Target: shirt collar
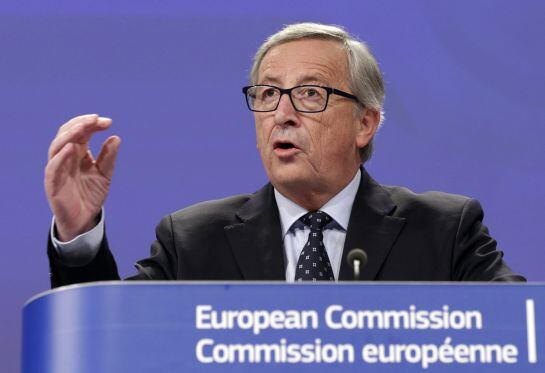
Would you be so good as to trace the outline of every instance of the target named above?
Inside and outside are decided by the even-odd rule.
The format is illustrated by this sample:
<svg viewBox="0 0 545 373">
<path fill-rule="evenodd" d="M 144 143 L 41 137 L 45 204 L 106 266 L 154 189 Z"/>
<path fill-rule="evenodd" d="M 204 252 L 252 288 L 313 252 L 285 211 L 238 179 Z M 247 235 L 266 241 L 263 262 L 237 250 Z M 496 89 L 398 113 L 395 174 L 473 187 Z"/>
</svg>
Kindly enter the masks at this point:
<svg viewBox="0 0 545 373">
<path fill-rule="evenodd" d="M 349 184 L 319 209 L 330 215 L 343 230 L 347 230 L 349 220 L 352 207 L 361 179 L 361 172 L 359 168 L 356 174 Z M 275 188 L 274 191 L 277 204 L 279 211 L 283 238 L 295 222 L 309 211 L 284 196 Z"/>
</svg>

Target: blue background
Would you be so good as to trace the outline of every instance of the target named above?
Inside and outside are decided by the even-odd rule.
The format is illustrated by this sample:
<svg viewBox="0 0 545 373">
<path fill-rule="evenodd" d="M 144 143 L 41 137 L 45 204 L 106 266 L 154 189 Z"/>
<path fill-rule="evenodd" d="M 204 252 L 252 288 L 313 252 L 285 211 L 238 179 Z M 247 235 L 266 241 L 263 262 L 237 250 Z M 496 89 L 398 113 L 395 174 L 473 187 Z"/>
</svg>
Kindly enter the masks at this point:
<svg viewBox="0 0 545 373">
<path fill-rule="evenodd" d="M 171 1 L 5 1 L 0 3 L 0 163 L 2 268 L 0 275 L 2 306 L 0 313 L 0 359 L 3 371 L 16 371 L 19 365 L 21 308 L 27 298 L 49 287 L 45 243 L 51 216 L 43 191 L 43 174 L 48 146 L 60 125 L 75 115 L 94 112 L 114 119 L 112 130 L 91 141 L 95 153 L 108 134 L 119 134 L 122 142 L 111 192 L 106 204 L 107 230 L 122 276 L 133 274 L 132 262 L 147 255 L 156 224 L 164 215 L 198 201 L 254 191 L 267 181 L 256 149 L 252 115 L 246 108 L 239 88 L 246 84 L 253 53 L 265 38 L 288 22 L 311 21 L 340 24 L 370 44 L 386 80 L 386 121 L 376 137 L 376 154 L 367 167 L 376 180 L 386 184 L 404 185 L 416 191 L 440 190 L 479 198 L 486 212 L 485 221 L 513 268 L 534 281 L 545 281 L 543 241 L 545 199 L 543 166 L 545 125 L 545 3 L 538 1 L 278 1 L 271 2 Z M 210 91 L 225 98 L 210 106 Z"/>
</svg>

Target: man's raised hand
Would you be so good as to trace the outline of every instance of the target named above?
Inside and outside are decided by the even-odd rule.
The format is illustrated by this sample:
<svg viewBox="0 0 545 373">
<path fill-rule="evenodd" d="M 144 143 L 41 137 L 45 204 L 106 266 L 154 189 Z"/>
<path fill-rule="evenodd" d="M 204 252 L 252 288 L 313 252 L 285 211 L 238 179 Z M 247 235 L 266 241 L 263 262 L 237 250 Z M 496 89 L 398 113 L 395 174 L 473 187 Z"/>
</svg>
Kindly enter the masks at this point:
<svg viewBox="0 0 545 373">
<path fill-rule="evenodd" d="M 113 173 L 115 161 L 121 139 L 116 136 L 110 136 L 103 144 L 97 159 L 94 159 L 88 146 L 89 141 L 94 132 L 106 130 L 112 124 L 112 120 L 95 114 L 77 116 L 61 126 L 56 136 L 49 147 L 48 160 L 45 170 L 45 187 L 46 195 L 55 219 L 58 238 L 62 241 L 68 241 L 93 228 L 96 223 L 96 219 L 107 196 Z"/>
</svg>

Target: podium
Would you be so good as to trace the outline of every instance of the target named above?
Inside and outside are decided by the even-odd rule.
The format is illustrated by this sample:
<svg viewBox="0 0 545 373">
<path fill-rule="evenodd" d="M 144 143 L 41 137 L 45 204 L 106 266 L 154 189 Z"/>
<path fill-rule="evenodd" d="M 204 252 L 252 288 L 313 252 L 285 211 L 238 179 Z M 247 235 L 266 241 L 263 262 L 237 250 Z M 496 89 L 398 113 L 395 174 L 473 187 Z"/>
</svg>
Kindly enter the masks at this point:
<svg viewBox="0 0 545 373">
<path fill-rule="evenodd" d="M 442 372 L 545 372 L 545 284 L 359 283 L 304 284 L 234 282 L 226 283 L 158 282 L 101 282 L 69 286 L 45 292 L 29 300 L 23 309 L 23 338 L 22 373 L 153 372 Z"/>
</svg>

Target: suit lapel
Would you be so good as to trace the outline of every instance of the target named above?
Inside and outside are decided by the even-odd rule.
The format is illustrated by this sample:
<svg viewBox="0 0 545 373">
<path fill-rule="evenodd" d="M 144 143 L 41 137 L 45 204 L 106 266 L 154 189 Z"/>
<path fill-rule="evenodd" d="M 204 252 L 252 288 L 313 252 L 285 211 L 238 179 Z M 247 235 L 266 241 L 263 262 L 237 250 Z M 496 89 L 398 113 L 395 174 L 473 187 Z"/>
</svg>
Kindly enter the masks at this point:
<svg viewBox="0 0 545 373">
<path fill-rule="evenodd" d="M 244 280 L 285 280 L 284 253 L 279 215 L 272 186 L 268 184 L 253 195 L 240 209 L 236 214 L 242 222 L 224 227 L 225 233 L 241 272 Z"/>
<path fill-rule="evenodd" d="M 353 280 L 352 270 L 345 260 L 349 251 L 354 248 L 361 248 L 367 253 L 368 263 L 362 270 L 360 280 L 369 281 L 376 279 L 379 272 L 405 222 L 404 218 L 389 216 L 396 207 L 386 191 L 369 176 L 366 171 L 362 168 L 362 179 L 352 208 L 343 251 L 339 280 L 344 281 Z"/>
<path fill-rule="evenodd" d="M 244 280 L 285 280 L 284 252 L 279 214 L 272 186 L 268 184 L 253 195 L 236 213 L 241 223 L 226 226 L 224 230 Z M 366 171 L 362 168 L 362 178 L 354 202 L 351 213 L 344 246 L 339 277 L 340 281 L 352 281 L 352 271 L 346 261 L 346 257 L 349 251 L 354 248 L 361 248 L 368 254 L 368 262 L 360 277 L 361 280 L 370 281 L 376 278 L 394 243 L 405 223 L 406 219 L 390 216 L 396 207 L 386 191 L 369 176 Z"/>
</svg>

